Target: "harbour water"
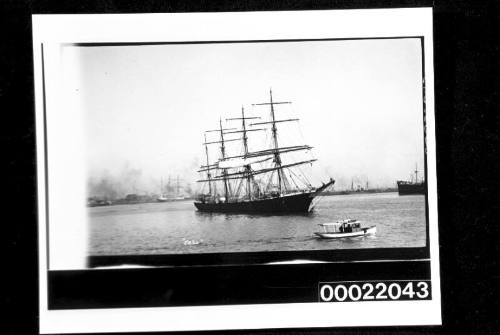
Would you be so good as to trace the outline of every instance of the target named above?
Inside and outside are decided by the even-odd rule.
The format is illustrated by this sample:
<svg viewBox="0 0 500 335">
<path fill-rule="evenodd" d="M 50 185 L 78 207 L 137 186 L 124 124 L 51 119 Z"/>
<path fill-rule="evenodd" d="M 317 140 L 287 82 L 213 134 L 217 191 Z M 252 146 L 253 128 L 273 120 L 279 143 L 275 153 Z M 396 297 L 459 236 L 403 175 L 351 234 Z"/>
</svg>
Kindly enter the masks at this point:
<svg viewBox="0 0 500 335">
<path fill-rule="evenodd" d="M 195 210 L 192 200 L 158 203 L 150 203 L 96 207 L 89 208 L 89 255 L 171 254 L 264 251 L 375 248 L 408 247 L 424 247 L 426 242 L 425 197 L 422 195 L 400 196 L 396 193 L 361 193 L 357 194 L 328 196 L 322 197 L 312 213 L 301 215 L 265 215 L 201 213 Z M 377 225 L 377 235 L 333 240 L 321 240 L 314 237 L 313 233 L 321 228 L 316 224 L 340 220 L 347 218 L 360 219 L 362 226 Z"/>
</svg>

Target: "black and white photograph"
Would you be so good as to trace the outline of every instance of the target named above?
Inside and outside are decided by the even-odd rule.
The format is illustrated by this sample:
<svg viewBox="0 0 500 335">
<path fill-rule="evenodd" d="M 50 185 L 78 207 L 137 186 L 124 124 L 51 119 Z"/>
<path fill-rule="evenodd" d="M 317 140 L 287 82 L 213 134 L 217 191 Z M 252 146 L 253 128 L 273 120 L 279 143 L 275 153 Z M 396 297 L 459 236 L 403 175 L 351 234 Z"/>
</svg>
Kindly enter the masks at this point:
<svg viewBox="0 0 500 335">
<path fill-rule="evenodd" d="M 62 55 L 75 61 L 62 71 L 81 79 L 74 86 L 64 85 L 80 99 L 83 116 L 87 170 L 88 255 L 99 255 L 196 253 L 426 246 L 426 236 L 422 76 L 422 46 L 419 38 L 349 40 L 121 46 L 64 46 Z"/>
<path fill-rule="evenodd" d="M 39 189 L 41 292 L 42 328 L 46 333 L 99 331 L 180 330 L 295 327 L 440 324 L 440 309 L 434 132 L 433 127 L 432 14 L 428 8 L 402 10 L 241 13 L 122 15 L 34 16 L 34 49 Z M 270 317 L 253 323 L 243 315 L 283 314 L 288 305 L 292 309 L 286 318 Z M 152 320 L 145 329 L 133 325 L 135 312 Z M 189 308 L 202 315 L 197 325 L 183 323 L 189 316 Z M 101 311 L 109 311 L 115 320 L 129 319 L 124 323 L 107 325 Z M 313 316 L 301 317 L 300 303 L 310 305 Z M 353 312 L 372 315 L 361 320 L 353 316 Z M 211 289 L 191 285 L 202 280 Z M 324 320 L 328 313 L 341 313 L 334 319 Z M 253 21 L 261 23 L 261 28 L 249 29 Z M 370 313 L 382 307 L 386 316 Z M 211 315 L 222 315 L 225 321 L 214 321 Z M 235 307 L 229 314 L 219 307 Z"/>
</svg>

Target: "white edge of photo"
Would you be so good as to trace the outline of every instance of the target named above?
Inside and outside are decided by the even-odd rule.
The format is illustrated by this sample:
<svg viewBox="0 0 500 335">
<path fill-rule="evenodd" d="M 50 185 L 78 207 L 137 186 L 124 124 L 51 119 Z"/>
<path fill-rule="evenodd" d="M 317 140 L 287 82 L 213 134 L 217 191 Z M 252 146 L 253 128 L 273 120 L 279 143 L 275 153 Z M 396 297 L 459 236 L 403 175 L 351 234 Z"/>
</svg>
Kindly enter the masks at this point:
<svg viewBox="0 0 500 335">
<path fill-rule="evenodd" d="M 40 334 L 68 333 L 164 331 L 336 327 L 441 325 L 436 164 L 432 13 L 432 8 L 408 8 L 404 9 L 381 9 L 216 13 L 57 15 L 33 15 L 33 38 L 37 156 L 39 275 L 40 303 Z M 423 36 L 425 48 L 425 84 L 429 246 L 431 263 L 432 299 L 423 301 L 385 301 L 338 303 L 304 303 L 179 307 L 54 310 L 48 309 L 47 275 L 49 270 L 84 269 L 87 256 L 85 210 L 80 204 L 84 203 L 86 196 L 84 188 L 69 190 L 64 178 L 50 178 L 54 175 L 85 179 L 85 152 L 82 120 L 62 108 L 67 107 L 63 97 L 50 95 L 57 90 L 57 80 L 43 81 L 43 72 L 58 66 L 60 61 L 56 56 L 45 60 L 42 68 L 42 46 L 46 50 L 68 43 L 106 43 L 265 40 L 394 37 L 392 36 Z M 58 125 L 68 140 L 48 148 L 43 144 L 52 134 L 52 125 Z M 68 222 L 61 211 L 47 213 L 45 209 L 65 204 L 65 212 L 71 211 L 76 219 Z M 63 199 L 45 193 L 47 185 L 67 196 Z M 64 223 L 49 231 L 47 224 L 49 217 L 51 221 Z M 47 248 L 48 234 L 51 245 Z M 51 157 L 46 164 L 45 155 Z"/>
</svg>

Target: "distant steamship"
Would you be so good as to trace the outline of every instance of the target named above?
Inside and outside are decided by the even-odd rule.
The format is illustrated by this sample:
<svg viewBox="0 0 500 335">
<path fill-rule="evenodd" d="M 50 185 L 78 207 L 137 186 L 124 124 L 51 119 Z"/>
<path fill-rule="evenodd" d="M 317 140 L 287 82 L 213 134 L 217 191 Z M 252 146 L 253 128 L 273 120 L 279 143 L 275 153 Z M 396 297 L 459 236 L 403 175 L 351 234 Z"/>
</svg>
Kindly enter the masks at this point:
<svg viewBox="0 0 500 335">
<path fill-rule="evenodd" d="M 206 165 L 201 166 L 200 172 L 205 176 L 199 182 L 209 187 L 207 192 L 198 195 L 194 204 L 199 211 L 212 212 L 255 213 L 291 213 L 298 212 L 307 213 L 313 209 L 312 201 L 336 182 L 332 179 L 318 187 L 313 187 L 300 170 L 300 166 L 313 163 L 316 159 L 282 162 L 282 156 L 294 152 L 309 152 L 313 147 L 306 145 L 283 146 L 278 143 L 278 124 L 286 122 L 294 122 L 300 119 L 275 119 L 275 105 L 290 104 L 290 102 L 274 102 L 270 90 L 270 102 L 254 104 L 253 106 L 270 106 L 270 117 L 268 121 L 254 122 L 261 117 L 246 116 L 243 107 L 241 111 L 241 117 L 225 119 L 228 121 L 239 121 L 242 128 L 223 128 L 222 120 L 219 120 L 219 129 L 205 131 L 205 141 Z M 250 132 L 270 132 L 271 138 L 271 147 L 255 151 L 249 151 L 248 136 Z M 226 153 L 226 143 L 231 141 L 240 141 L 242 149 L 238 154 Z M 209 162 L 209 147 L 212 143 L 220 145 L 220 154 L 215 162 Z M 218 141 L 207 142 L 207 133 L 218 133 Z M 237 134 L 242 136 L 238 138 L 226 138 Z"/>
<path fill-rule="evenodd" d="M 409 181 L 405 181 L 399 180 L 397 181 L 398 191 L 399 195 L 423 194 L 425 194 L 425 180 L 423 179 L 419 180 L 418 177 L 418 170 L 416 166 L 414 173 L 414 178 L 412 174 Z"/>
</svg>

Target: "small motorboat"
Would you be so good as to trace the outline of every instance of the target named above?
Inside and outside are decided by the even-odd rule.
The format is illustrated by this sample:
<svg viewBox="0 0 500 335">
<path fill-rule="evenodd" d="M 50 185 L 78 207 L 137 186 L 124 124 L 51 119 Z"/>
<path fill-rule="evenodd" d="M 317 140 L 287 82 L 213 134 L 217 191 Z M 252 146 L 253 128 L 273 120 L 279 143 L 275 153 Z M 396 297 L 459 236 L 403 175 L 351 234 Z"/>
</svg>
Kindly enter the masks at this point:
<svg viewBox="0 0 500 335">
<path fill-rule="evenodd" d="M 324 229 L 320 232 L 313 233 L 320 238 L 327 239 L 332 239 L 352 237 L 358 237 L 376 233 L 376 226 L 365 227 L 361 227 L 361 223 L 357 220 L 353 219 L 348 219 L 344 220 L 338 221 L 337 222 L 317 224 Z"/>
</svg>

